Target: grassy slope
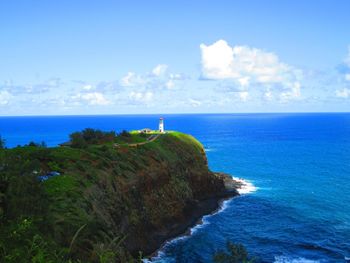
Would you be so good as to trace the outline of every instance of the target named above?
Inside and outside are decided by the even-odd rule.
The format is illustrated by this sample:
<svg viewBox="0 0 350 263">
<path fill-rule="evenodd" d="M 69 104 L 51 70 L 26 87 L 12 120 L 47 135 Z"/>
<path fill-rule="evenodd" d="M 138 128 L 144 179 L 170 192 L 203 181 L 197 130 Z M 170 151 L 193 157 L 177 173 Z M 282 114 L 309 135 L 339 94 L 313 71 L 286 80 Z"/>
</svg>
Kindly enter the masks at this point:
<svg viewBox="0 0 350 263">
<path fill-rule="evenodd" d="M 76 149 L 68 147 L 45 148 L 25 147 L 4 150 L 0 153 L 3 185 L 0 198 L 2 225 L 8 227 L 10 222 L 17 222 L 16 228 L 26 220 L 31 220 L 33 227 L 31 239 L 36 233 L 59 248 L 71 246 L 71 255 L 85 261 L 96 260 L 103 249 L 113 244 L 116 237 L 124 237 L 123 245 L 117 247 L 118 258 L 126 258 L 129 252 L 141 250 L 157 242 L 157 233 L 164 231 L 174 222 L 183 220 L 185 210 L 196 200 L 204 198 L 222 189 L 222 182 L 207 169 L 207 163 L 202 145 L 191 136 L 177 132 L 162 135 L 153 142 L 135 147 L 121 146 L 117 148 L 112 145 L 92 145 L 85 149 Z M 59 171 L 62 175 L 52 177 L 44 182 L 37 181 L 37 176 L 53 170 Z M 130 142 L 141 142 L 146 139 L 134 134 Z M 71 242 L 79 227 L 81 231 L 72 246 Z M 4 230 L 1 242 L 5 242 L 9 234 Z M 28 184 L 22 185 L 23 177 L 28 178 Z M 16 182 L 22 186 L 18 189 L 12 185 Z M 20 164 L 18 168 L 12 169 L 15 165 Z"/>
</svg>

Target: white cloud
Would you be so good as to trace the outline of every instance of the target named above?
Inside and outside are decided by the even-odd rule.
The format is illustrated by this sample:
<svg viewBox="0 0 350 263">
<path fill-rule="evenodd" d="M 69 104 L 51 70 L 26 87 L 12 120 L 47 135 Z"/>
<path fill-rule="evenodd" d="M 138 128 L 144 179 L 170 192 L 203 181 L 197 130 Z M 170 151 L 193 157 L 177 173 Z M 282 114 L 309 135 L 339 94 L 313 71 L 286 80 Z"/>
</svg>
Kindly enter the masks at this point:
<svg viewBox="0 0 350 263">
<path fill-rule="evenodd" d="M 265 92 L 264 94 L 264 98 L 266 101 L 270 101 L 273 100 L 274 97 L 272 92 L 271 89 L 268 88 Z"/>
<path fill-rule="evenodd" d="M 0 93 L 0 105 L 7 105 L 12 97 L 12 96 L 9 92 L 5 90 L 1 90 Z"/>
<path fill-rule="evenodd" d="M 241 101 L 246 102 L 248 100 L 249 96 L 249 92 L 245 91 L 241 91 L 243 92 L 238 92 L 238 95 Z"/>
<path fill-rule="evenodd" d="M 133 72 L 128 72 L 120 81 L 120 85 L 126 87 L 131 87 L 139 85 L 141 85 L 145 82 L 144 81 L 141 76 L 140 76 Z"/>
<path fill-rule="evenodd" d="M 201 101 L 190 98 L 189 100 L 189 104 L 190 102 L 191 106 L 196 107 L 198 107 L 202 105 L 202 102 Z"/>
<path fill-rule="evenodd" d="M 345 75 L 345 80 L 350 81 L 350 73 L 348 74 Z"/>
<path fill-rule="evenodd" d="M 202 69 L 204 77 L 212 79 L 239 78 L 238 74 L 234 71 L 232 71 L 232 67 L 234 56 L 233 49 L 228 45 L 226 41 L 220 40 L 209 46 L 202 44 L 200 46 L 202 58 Z"/>
<path fill-rule="evenodd" d="M 200 46 L 201 52 L 202 74 L 203 78 L 217 80 L 223 80 L 227 79 L 232 80 L 239 86 L 247 88 L 253 84 L 257 84 L 265 86 L 276 86 L 280 87 L 284 90 L 289 89 L 288 91 L 284 91 L 281 95 L 285 99 L 293 99 L 300 96 L 300 86 L 301 71 L 294 68 L 280 61 L 277 55 L 256 48 L 252 48 L 248 46 L 236 46 L 232 47 L 224 40 L 220 40 L 209 46 L 202 44 Z"/>
<path fill-rule="evenodd" d="M 336 90 L 336 97 L 343 98 L 350 98 L 350 89 L 346 88 L 345 88 L 341 90 Z"/>
<path fill-rule="evenodd" d="M 75 96 L 73 96 L 73 100 L 86 102 L 87 104 L 92 105 L 107 105 L 111 103 L 108 99 L 106 99 L 104 95 L 102 93 L 96 92 L 91 92 L 89 93 L 80 93 Z"/>
<path fill-rule="evenodd" d="M 165 87 L 168 89 L 173 89 L 175 85 L 175 82 L 171 79 L 169 80 L 165 83 Z"/>
<path fill-rule="evenodd" d="M 280 94 L 280 101 L 282 102 L 286 102 L 290 100 L 294 100 L 300 98 L 301 96 L 301 87 L 299 82 L 296 82 L 291 85 L 290 89 L 289 89 L 285 91 Z"/>
<path fill-rule="evenodd" d="M 170 79 L 173 80 L 182 80 L 189 79 L 189 76 L 187 76 L 184 74 L 177 73 L 173 74 L 175 73 L 170 73 L 169 76 Z"/>
<path fill-rule="evenodd" d="M 88 91 L 93 89 L 93 86 L 89 84 L 88 85 L 84 85 L 83 88 L 83 90 L 87 90 Z"/>
<path fill-rule="evenodd" d="M 166 73 L 168 66 L 164 64 L 158 64 L 151 72 L 144 74 L 137 74 L 133 72 L 128 72 L 119 82 L 122 87 L 131 87 L 135 88 L 136 87 L 140 90 L 148 90 L 154 92 L 156 89 L 158 93 L 160 90 L 171 89 L 175 89 L 177 85 L 187 78 L 185 75 L 177 73 Z"/>
<path fill-rule="evenodd" d="M 46 93 L 52 90 L 55 90 L 60 89 L 63 83 L 61 79 L 59 78 L 51 78 L 45 81 L 33 84 L 19 85 L 15 85 L 12 80 L 6 81 L 4 85 L 3 84 L 1 88 L 15 95 L 30 94 L 39 94 Z"/>
<path fill-rule="evenodd" d="M 152 101 L 153 97 L 153 93 L 149 91 L 143 92 L 139 92 L 133 91 L 129 93 L 129 99 L 133 100 L 131 101 L 147 104 Z"/>
<path fill-rule="evenodd" d="M 158 77 L 164 74 L 166 71 L 168 67 L 168 66 L 164 64 L 160 64 L 156 66 L 152 71 L 153 75 L 154 75 Z"/>
</svg>

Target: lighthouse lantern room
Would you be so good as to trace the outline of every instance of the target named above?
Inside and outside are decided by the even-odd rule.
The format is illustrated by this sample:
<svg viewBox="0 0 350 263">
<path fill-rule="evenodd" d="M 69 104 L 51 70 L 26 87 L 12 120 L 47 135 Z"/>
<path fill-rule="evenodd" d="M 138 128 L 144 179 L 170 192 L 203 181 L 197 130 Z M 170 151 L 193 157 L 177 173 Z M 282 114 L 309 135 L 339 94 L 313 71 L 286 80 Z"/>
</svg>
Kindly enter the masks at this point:
<svg viewBox="0 0 350 263">
<path fill-rule="evenodd" d="M 161 118 L 159 120 L 159 131 L 160 133 L 164 133 L 164 120 L 165 119 Z"/>
</svg>

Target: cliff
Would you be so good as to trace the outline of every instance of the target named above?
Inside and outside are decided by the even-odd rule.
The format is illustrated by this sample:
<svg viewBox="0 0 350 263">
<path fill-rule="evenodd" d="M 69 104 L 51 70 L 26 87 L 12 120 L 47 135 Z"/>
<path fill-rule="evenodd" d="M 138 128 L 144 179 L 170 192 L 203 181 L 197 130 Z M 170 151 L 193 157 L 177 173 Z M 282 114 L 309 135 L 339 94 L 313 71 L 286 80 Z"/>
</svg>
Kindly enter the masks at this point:
<svg viewBox="0 0 350 263">
<path fill-rule="evenodd" d="M 176 132 L 161 135 L 151 142 L 137 145 L 108 143 L 93 145 L 82 148 L 63 147 L 47 148 L 34 146 L 20 147 L 2 150 L 0 154 L 1 166 L 0 191 L 1 243 L 9 251 L 14 250 L 7 243 L 12 242 L 13 246 L 22 247 L 29 245 L 22 242 L 24 237 L 14 237 L 10 234 L 25 225 L 25 232 L 21 234 L 33 243 L 35 236 L 39 237 L 44 247 L 39 249 L 45 251 L 45 246 L 50 246 L 52 250 L 65 251 L 66 258 L 77 259 L 96 262 L 108 257 L 125 262 L 136 256 L 140 251 L 145 255 L 152 253 L 166 240 L 182 233 L 203 215 L 211 212 L 217 208 L 219 199 L 239 194 L 234 188 L 227 190 L 227 176 L 211 172 L 208 168 L 206 156 L 202 145 L 192 136 Z"/>
</svg>

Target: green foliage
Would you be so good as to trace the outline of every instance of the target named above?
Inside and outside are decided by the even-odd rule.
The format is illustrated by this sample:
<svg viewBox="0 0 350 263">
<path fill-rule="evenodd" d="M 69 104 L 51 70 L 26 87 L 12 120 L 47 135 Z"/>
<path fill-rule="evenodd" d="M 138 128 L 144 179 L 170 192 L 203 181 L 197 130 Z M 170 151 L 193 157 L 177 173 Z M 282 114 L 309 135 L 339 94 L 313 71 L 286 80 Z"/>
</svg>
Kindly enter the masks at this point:
<svg viewBox="0 0 350 263">
<path fill-rule="evenodd" d="M 84 138 L 81 132 L 77 132 L 70 134 L 70 138 L 71 146 L 75 148 L 86 148 L 88 144 L 87 143 Z"/>
<path fill-rule="evenodd" d="M 116 137 L 116 135 L 114 131 L 108 132 L 104 132 L 97 129 L 87 128 L 80 132 L 78 132 L 72 133 L 70 136 L 71 146 L 77 148 L 85 148 L 89 145 L 97 144 L 101 144 L 114 141 Z"/>
<path fill-rule="evenodd" d="M 52 263 L 59 262 L 63 262 L 63 258 L 61 255 L 60 250 L 54 242 L 46 240 L 37 232 L 39 232 L 33 219 L 29 218 L 22 219 L 13 221 L 6 226 L 0 229 L 1 238 L 0 239 L 0 261 L 3 262 L 13 263 L 30 262 L 41 263 L 48 262 Z"/>
<path fill-rule="evenodd" d="M 122 244 L 126 237 L 119 237 L 119 236 L 111 240 L 110 239 L 103 242 L 99 243 L 94 246 L 94 252 L 96 253 L 98 260 L 99 263 L 104 263 L 125 262 L 134 262 L 134 259 L 127 254 L 124 250 L 122 246 Z"/>
<path fill-rule="evenodd" d="M 131 135 L 128 131 L 124 130 L 118 134 L 118 136 L 125 137 L 131 137 Z"/>
<path fill-rule="evenodd" d="M 140 262 L 140 257 L 133 260 L 126 245 L 143 238 L 148 238 L 149 229 L 161 229 L 171 219 L 180 218 L 185 206 L 194 200 L 197 189 L 201 190 L 203 185 L 209 182 L 209 187 L 204 192 L 214 191 L 210 184 L 215 182 L 215 178 L 210 177 L 200 143 L 190 136 L 179 133 L 169 133 L 160 135 L 155 141 L 137 146 L 131 144 L 146 141 L 148 137 L 137 133 L 122 132 L 117 136 L 113 133 L 89 129 L 71 135 L 72 147 L 60 147 L 48 148 L 35 144 L 0 151 L 0 262 L 78 262 Z M 60 175 L 49 177 L 45 180 L 39 179 L 52 171 L 59 171 Z M 135 257 L 137 251 L 132 251 Z"/>
<path fill-rule="evenodd" d="M 58 163 L 54 161 L 49 161 L 47 164 L 50 170 L 53 171 L 60 171 L 61 169 Z"/>
<path fill-rule="evenodd" d="M 33 141 L 30 141 L 28 145 L 25 146 L 36 147 L 41 147 L 46 148 L 47 146 L 45 142 L 43 140 L 41 143 L 37 143 Z"/>
<path fill-rule="evenodd" d="M 6 144 L 5 139 L 2 138 L 0 134 L 0 149 L 4 149 Z"/>
<path fill-rule="evenodd" d="M 254 261 L 253 259 L 249 259 L 249 257 L 248 253 L 245 248 L 242 244 L 237 244 L 233 243 L 230 241 L 228 241 L 226 247 L 227 245 L 227 251 L 221 250 L 217 251 L 214 255 L 212 260 L 216 263 L 253 263 Z"/>
</svg>

